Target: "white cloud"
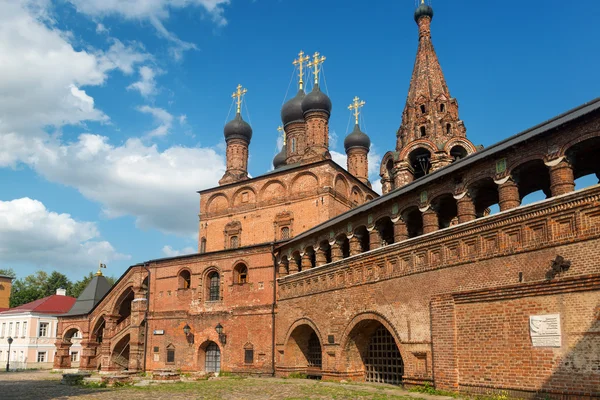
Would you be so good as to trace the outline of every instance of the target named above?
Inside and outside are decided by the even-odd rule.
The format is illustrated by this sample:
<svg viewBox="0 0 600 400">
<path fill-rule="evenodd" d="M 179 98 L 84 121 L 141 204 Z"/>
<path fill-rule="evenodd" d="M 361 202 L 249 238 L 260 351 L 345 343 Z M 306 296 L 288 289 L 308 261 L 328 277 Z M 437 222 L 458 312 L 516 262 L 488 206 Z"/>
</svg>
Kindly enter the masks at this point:
<svg viewBox="0 0 600 400">
<path fill-rule="evenodd" d="M 156 87 L 156 82 L 155 78 L 158 72 L 147 66 L 143 66 L 139 68 L 140 80 L 131 84 L 126 88 L 129 90 L 135 90 L 139 91 L 142 96 L 147 97 L 155 94 L 157 90 Z"/>
<path fill-rule="evenodd" d="M 174 57 L 179 60 L 185 50 L 196 49 L 195 44 L 183 41 L 174 34 L 166 29 L 164 22 L 169 18 L 170 10 L 182 9 L 190 7 L 198 7 L 205 10 L 216 24 L 220 26 L 226 25 L 227 21 L 224 16 L 224 6 L 230 3 L 230 0 L 68 0 L 75 6 L 78 11 L 95 18 L 99 18 L 107 16 L 118 16 L 130 20 L 137 20 L 148 21 L 157 30 L 158 34 L 175 45 L 171 50 Z"/>
<path fill-rule="evenodd" d="M 28 198 L 21 198 L 10 201 L 0 201 L 0 262 L 10 265 L 14 263 L 29 263 L 42 266 L 48 266 L 59 269 L 63 268 L 74 269 L 92 265 L 100 260 L 105 261 L 129 259 L 130 257 L 117 252 L 109 242 L 100 240 L 100 235 L 95 224 L 91 222 L 82 222 L 74 220 L 69 214 L 60 214 L 48 210 L 41 202 Z"/>
<path fill-rule="evenodd" d="M 102 23 L 98 23 L 96 27 L 96 33 L 101 34 L 108 34 L 109 32 L 109 31 Z"/>
<path fill-rule="evenodd" d="M 170 246 L 169 245 L 165 245 L 162 249 L 163 254 L 167 257 L 174 257 L 184 255 L 197 253 L 197 249 L 190 247 L 186 247 L 180 250 L 174 249 Z"/>
<path fill-rule="evenodd" d="M 138 107 L 138 111 L 152 115 L 158 124 L 156 128 L 146 134 L 147 137 L 155 137 L 164 136 L 168 134 L 171 130 L 174 117 L 170 113 L 163 109 L 144 105 L 145 106 Z"/>
<path fill-rule="evenodd" d="M 133 74 L 135 65 L 145 62 L 152 57 L 146 53 L 143 47 L 140 43 L 134 42 L 128 46 L 124 44 L 119 40 L 112 38 L 113 43 L 107 51 L 103 53 L 99 53 L 99 57 L 104 63 L 104 67 L 107 71 L 116 68 L 128 75 Z"/>
<path fill-rule="evenodd" d="M 369 179 L 373 186 L 373 190 L 380 194 L 381 194 L 381 187 L 379 173 L 379 165 L 381 161 L 381 157 L 378 153 L 374 145 L 372 145 L 368 154 L 368 167 Z M 347 155 L 336 151 L 330 151 L 331 156 L 333 161 L 335 162 L 345 169 L 347 169 Z"/>
</svg>

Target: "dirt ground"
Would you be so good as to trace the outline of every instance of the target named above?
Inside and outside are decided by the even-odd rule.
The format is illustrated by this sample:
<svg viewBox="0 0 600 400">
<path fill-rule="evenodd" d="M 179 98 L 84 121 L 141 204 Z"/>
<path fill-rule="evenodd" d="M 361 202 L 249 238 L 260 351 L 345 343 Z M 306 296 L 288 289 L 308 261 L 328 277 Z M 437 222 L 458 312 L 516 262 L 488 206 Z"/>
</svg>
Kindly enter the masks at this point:
<svg viewBox="0 0 600 400">
<path fill-rule="evenodd" d="M 389 385 L 344 384 L 301 379 L 247 378 L 226 377 L 194 382 L 186 382 L 138 387 L 108 388 L 95 388 L 83 386 L 67 386 L 60 383 L 62 375 L 48 371 L 24 371 L 20 372 L 0 373 L 0 399 L 5 400 L 96 399 L 117 399 L 121 400 L 138 399 L 150 400 L 207 399 L 289 400 L 310 399 L 333 399 L 414 400 L 418 399 L 433 400 L 447 400 L 452 398 L 407 392 L 401 388 Z"/>
</svg>

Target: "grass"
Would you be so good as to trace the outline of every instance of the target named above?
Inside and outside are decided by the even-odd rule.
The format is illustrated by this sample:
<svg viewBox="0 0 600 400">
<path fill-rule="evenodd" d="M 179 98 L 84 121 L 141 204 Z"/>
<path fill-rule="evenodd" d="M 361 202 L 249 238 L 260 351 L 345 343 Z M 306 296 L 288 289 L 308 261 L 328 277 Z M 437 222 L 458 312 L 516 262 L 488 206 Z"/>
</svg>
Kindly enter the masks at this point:
<svg viewBox="0 0 600 400">
<path fill-rule="evenodd" d="M 414 392 L 426 394 L 430 395 L 434 395 L 454 397 L 454 398 L 458 397 L 458 393 L 453 392 L 449 391 L 440 390 L 436 389 L 428 383 L 423 384 L 425 385 L 420 386 L 416 386 L 409 389 L 410 392 Z"/>
</svg>

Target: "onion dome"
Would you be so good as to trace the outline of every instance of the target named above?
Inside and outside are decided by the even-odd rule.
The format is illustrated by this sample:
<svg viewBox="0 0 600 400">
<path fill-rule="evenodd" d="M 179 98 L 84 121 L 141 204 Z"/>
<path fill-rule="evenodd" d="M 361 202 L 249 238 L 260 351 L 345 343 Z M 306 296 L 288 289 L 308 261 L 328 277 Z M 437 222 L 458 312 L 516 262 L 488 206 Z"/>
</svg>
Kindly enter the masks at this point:
<svg viewBox="0 0 600 400">
<path fill-rule="evenodd" d="M 332 105 L 331 101 L 325 93 L 321 92 L 318 84 L 315 84 L 312 91 L 302 100 L 302 109 L 304 113 L 311 111 L 323 111 L 330 115 Z"/>
<path fill-rule="evenodd" d="M 356 147 L 361 147 L 369 151 L 371 142 L 369 137 L 364 133 L 360 129 L 358 124 L 356 124 L 353 131 L 346 137 L 344 141 L 344 145 L 346 152 L 351 148 Z"/>
<path fill-rule="evenodd" d="M 303 90 L 299 90 L 295 97 L 290 100 L 284 104 L 281 110 L 281 119 L 284 126 L 290 123 L 298 121 L 304 121 L 302 107 L 302 102 L 306 95 Z"/>
<path fill-rule="evenodd" d="M 249 143 L 252 137 L 252 129 L 249 124 L 244 121 L 239 113 L 237 113 L 234 119 L 227 123 L 224 128 L 224 135 L 226 141 L 233 139 L 241 139 Z"/>
<path fill-rule="evenodd" d="M 286 165 L 286 145 L 284 144 L 280 152 L 274 157 L 273 161 L 273 165 L 275 169 L 277 169 L 285 165 Z"/>
<path fill-rule="evenodd" d="M 424 16 L 429 16 L 431 20 L 432 19 L 434 14 L 433 10 L 431 6 L 427 5 L 423 2 L 422 2 L 419 7 L 415 10 L 414 17 L 415 21 L 418 23 L 419 19 Z"/>
</svg>

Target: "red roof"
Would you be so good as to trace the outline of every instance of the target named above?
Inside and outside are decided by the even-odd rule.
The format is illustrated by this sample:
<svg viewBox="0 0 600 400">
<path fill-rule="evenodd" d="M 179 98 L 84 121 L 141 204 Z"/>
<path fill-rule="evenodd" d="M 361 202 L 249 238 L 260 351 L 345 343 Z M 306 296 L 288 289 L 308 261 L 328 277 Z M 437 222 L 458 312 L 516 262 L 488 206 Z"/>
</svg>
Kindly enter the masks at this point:
<svg viewBox="0 0 600 400">
<path fill-rule="evenodd" d="M 26 311 L 39 313 L 52 314 L 60 314 L 68 312 L 76 301 L 76 298 L 68 296 L 58 295 L 53 295 L 16 307 L 8 309 L 2 313 L 13 313 Z"/>
</svg>

